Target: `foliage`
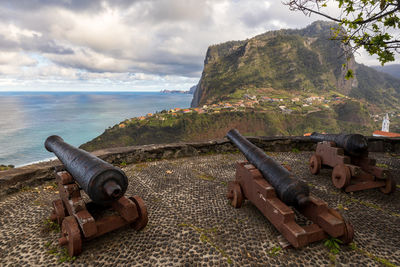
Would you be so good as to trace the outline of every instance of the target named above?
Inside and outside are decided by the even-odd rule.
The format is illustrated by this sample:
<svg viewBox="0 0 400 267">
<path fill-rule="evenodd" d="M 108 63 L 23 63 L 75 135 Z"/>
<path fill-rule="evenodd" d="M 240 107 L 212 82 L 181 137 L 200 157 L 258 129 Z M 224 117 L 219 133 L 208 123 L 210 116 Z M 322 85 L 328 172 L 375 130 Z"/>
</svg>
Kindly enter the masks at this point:
<svg viewBox="0 0 400 267">
<path fill-rule="evenodd" d="M 1 164 L 0 167 L 0 171 L 2 171 L 12 169 L 16 166 L 12 165 L 5 165 Z"/>
<path fill-rule="evenodd" d="M 333 237 L 329 237 L 329 238 L 325 240 L 324 245 L 329 249 L 330 253 L 334 254 L 335 255 L 339 253 L 340 251 L 340 244 L 344 243 L 339 239 Z"/>
<path fill-rule="evenodd" d="M 339 40 L 350 48 L 347 52 L 347 58 L 351 56 L 353 52 L 362 47 L 371 55 L 377 55 L 382 65 L 395 60 L 395 53 L 400 52 L 400 38 L 397 34 L 400 27 L 400 17 L 399 19 L 400 4 L 400 0 L 334 0 L 340 10 L 340 15 L 334 17 L 330 15 L 328 10 L 333 8 L 329 4 L 330 0 L 292 0 L 284 2 L 294 11 L 301 11 L 306 15 L 316 14 L 338 23 L 338 27 L 335 27 L 333 39 Z M 347 76 L 351 76 L 350 72 Z"/>
<path fill-rule="evenodd" d="M 356 132 L 364 134 L 368 134 L 373 130 L 374 126 L 365 121 L 365 117 L 368 117 L 368 111 L 362 110 L 361 105 L 355 105 L 350 108 L 345 110 L 351 110 L 352 114 L 348 121 L 342 121 L 336 110 L 331 109 L 313 112 L 309 114 L 293 114 L 287 115 L 283 114 L 279 111 L 257 112 L 247 110 L 239 111 L 222 111 L 219 113 L 208 113 L 198 114 L 194 112 L 175 117 L 170 117 L 166 114 L 169 119 L 155 121 L 150 118 L 142 121 L 135 120 L 130 123 L 124 128 L 119 128 L 118 125 L 106 130 L 103 134 L 80 147 L 86 150 L 90 151 L 110 147 L 116 147 L 136 145 L 202 141 L 223 138 L 231 128 L 237 128 L 243 135 L 258 136 L 297 135 L 302 135 L 307 132 L 318 131 L 323 131 L 337 133 L 344 131 L 349 133 Z"/>
<path fill-rule="evenodd" d="M 60 225 L 57 223 L 56 223 L 49 219 L 46 219 L 44 222 L 46 228 L 52 231 L 59 233 L 61 230 Z"/>
<path fill-rule="evenodd" d="M 400 103 L 400 81 L 386 74 L 356 63 L 353 56 L 348 61 L 342 56 L 345 52 L 344 46 L 337 40 L 331 41 L 331 28 L 338 26 L 335 22 L 317 21 L 303 29 L 295 30 L 282 30 L 268 32 L 247 40 L 238 42 L 231 42 L 212 46 L 208 49 L 202 77 L 199 83 L 200 98 L 196 104 L 200 105 L 231 101 L 233 99 L 243 99 L 243 95 L 259 90 L 268 89 L 279 91 L 285 91 L 286 95 L 293 94 L 315 94 L 319 95 L 333 91 L 359 99 L 363 99 L 383 107 L 398 107 Z M 345 80 L 346 72 L 344 66 L 349 68 L 346 78 L 355 77 L 351 80 Z"/>
<path fill-rule="evenodd" d="M 281 252 L 282 248 L 279 246 L 275 246 L 267 253 L 271 256 L 276 256 Z"/>
<path fill-rule="evenodd" d="M 69 256 L 69 254 L 66 248 L 61 248 L 61 249 L 57 246 L 52 246 L 52 242 L 50 241 L 49 241 L 45 243 L 45 247 L 49 250 L 46 252 L 52 255 L 57 256 L 58 256 L 58 263 L 70 262 L 71 263 L 75 261 L 76 260 L 76 256 Z"/>
</svg>

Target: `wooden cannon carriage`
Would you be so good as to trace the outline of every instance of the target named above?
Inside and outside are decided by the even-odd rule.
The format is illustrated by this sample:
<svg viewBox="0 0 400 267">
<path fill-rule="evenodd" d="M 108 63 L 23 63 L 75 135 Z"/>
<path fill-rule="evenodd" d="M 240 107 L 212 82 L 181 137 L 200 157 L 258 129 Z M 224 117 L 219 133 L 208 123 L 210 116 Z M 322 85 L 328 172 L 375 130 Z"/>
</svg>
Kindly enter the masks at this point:
<svg viewBox="0 0 400 267">
<path fill-rule="evenodd" d="M 293 247 L 298 248 L 305 246 L 310 243 L 324 239 L 329 236 L 340 238 L 345 244 L 349 243 L 353 240 L 354 232 L 352 225 L 342 217 L 340 213 L 334 209 L 330 208 L 327 203 L 322 200 L 310 195 L 308 186 L 303 182 L 295 177 L 292 173 L 269 157 L 260 149 L 252 144 L 235 130 L 230 130 L 227 136 L 244 154 L 249 162 L 245 161 L 236 163 L 236 179 L 228 184 L 228 189 L 227 198 L 230 199 L 232 206 L 239 209 L 246 198 L 259 209 L 262 213 L 288 241 Z M 294 208 L 313 223 L 302 227 L 295 220 L 295 213 Z"/>
<path fill-rule="evenodd" d="M 347 192 L 351 192 L 356 191 L 375 188 L 379 188 L 384 194 L 389 194 L 395 191 L 396 185 L 389 171 L 376 166 L 376 160 L 368 157 L 368 145 L 365 137 L 357 134 L 345 135 L 322 134 L 312 133 L 311 139 L 318 142 L 315 154 L 310 157 L 310 170 L 312 174 L 318 174 L 323 167 L 329 167 L 333 168 L 331 178 L 335 187 L 343 189 Z"/>
<path fill-rule="evenodd" d="M 123 171 L 81 149 L 78 149 L 64 142 L 63 139 L 57 136 L 51 136 L 45 141 L 45 146 L 48 151 L 54 152 L 63 164 L 66 170 L 57 172 L 56 179 L 58 186 L 60 198 L 52 202 L 53 206 L 53 210 L 50 219 L 61 225 L 61 237 L 59 240 L 59 245 L 66 246 L 70 257 L 81 254 L 83 240 L 89 240 L 127 225 L 131 225 L 134 229 L 139 230 L 145 227 L 148 221 L 148 216 L 146 207 L 144 202 L 139 196 L 129 197 L 124 196 L 128 183 L 127 178 Z M 81 188 L 88 195 L 91 200 L 85 201 L 81 193 Z"/>
</svg>

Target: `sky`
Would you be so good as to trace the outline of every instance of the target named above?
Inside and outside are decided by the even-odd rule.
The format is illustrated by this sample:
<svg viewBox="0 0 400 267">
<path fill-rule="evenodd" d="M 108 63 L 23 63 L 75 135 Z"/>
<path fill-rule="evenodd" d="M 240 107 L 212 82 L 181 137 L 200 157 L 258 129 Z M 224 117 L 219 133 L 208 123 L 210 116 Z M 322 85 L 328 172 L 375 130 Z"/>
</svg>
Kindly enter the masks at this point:
<svg viewBox="0 0 400 267">
<path fill-rule="evenodd" d="M 307 17 L 303 13 L 290 11 L 281 1 L 270 0 L 103 0 L 14 0 L 0 2 L 0 91 L 158 91 L 164 89 L 187 90 L 198 82 L 202 72 L 205 56 L 208 46 L 232 40 L 243 40 L 268 31 L 286 28 L 302 28 L 322 17 L 315 16 Z M 356 61 L 368 65 L 379 65 L 378 61 L 362 53 L 356 56 Z"/>
</svg>

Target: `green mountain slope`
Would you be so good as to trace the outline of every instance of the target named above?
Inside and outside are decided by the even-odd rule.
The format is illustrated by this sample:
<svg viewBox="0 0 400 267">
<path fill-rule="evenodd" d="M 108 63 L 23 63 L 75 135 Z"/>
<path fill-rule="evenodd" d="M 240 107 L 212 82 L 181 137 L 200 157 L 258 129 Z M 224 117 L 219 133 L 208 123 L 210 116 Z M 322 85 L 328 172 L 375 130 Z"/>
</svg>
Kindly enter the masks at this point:
<svg viewBox="0 0 400 267">
<path fill-rule="evenodd" d="M 283 114 L 280 112 L 262 112 L 255 110 L 245 110 L 241 111 L 229 110 L 199 114 L 195 112 L 173 116 L 169 113 L 159 113 L 145 120 L 141 120 L 134 118 L 123 122 L 107 130 L 100 136 L 80 147 L 86 150 L 91 151 L 104 148 L 137 145 L 181 142 L 183 141 L 190 142 L 219 139 L 225 136 L 230 129 L 235 128 L 245 135 L 260 136 L 291 135 L 303 135 L 303 133 L 315 131 L 338 132 L 343 131 L 352 132 L 356 126 L 358 132 L 368 134 L 374 129 L 374 125 L 368 122 L 368 114 L 364 112 L 359 115 L 360 109 L 356 107 L 360 103 L 355 103 L 355 107 L 352 105 L 338 108 L 346 113 L 349 111 L 353 113 L 352 117 L 343 119 L 344 114 L 338 113 L 333 110 L 324 110 L 303 115 Z"/>
<path fill-rule="evenodd" d="M 107 130 L 101 135 L 80 147 L 90 151 L 106 147 L 210 140 L 224 137 L 230 128 L 236 128 L 245 135 L 271 136 L 278 135 L 301 135 L 305 133 L 315 131 L 336 133 L 343 132 L 371 135 L 374 130 L 380 129 L 381 115 L 390 111 L 394 118 L 400 118 L 400 80 L 355 62 L 353 57 L 348 63 L 349 67 L 355 71 L 355 79 L 345 80 L 342 65 L 347 62 L 341 57 L 343 49 L 340 43 L 330 40 L 332 24 L 325 22 L 315 22 L 305 29 L 297 30 L 284 30 L 269 32 L 244 41 L 233 41 L 209 47 L 205 60 L 202 76 L 195 90 L 191 110 L 177 110 L 163 111 L 152 116 L 129 119 Z M 393 121 L 392 129 L 398 129 L 400 121 Z"/>
<path fill-rule="evenodd" d="M 192 102 L 192 107 L 195 107 L 227 100 L 238 90 L 244 90 L 254 88 L 271 88 L 277 90 L 284 90 L 291 94 L 295 92 L 321 94 L 331 91 L 336 91 L 345 95 L 363 99 L 380 106 L 387 105 L 394 107 L 400 105 L 400 80 L 381 73 L 371 68 L 358 64 L 351 58 L 347 66 L 355 71 L 355 78 L 348 80 L 344 79 L 344 71 L 342 65 L 346 63 L 343 53 L 343 47 L 339 42 L 331 40 L 331 28 L 335 24 L 318 21 L 304 29 L 298 30 L 284 30 L 269 32 L 244 41 L 229 42 L 209 47 L 204 64 L 204 69 Z"/>
</svg>

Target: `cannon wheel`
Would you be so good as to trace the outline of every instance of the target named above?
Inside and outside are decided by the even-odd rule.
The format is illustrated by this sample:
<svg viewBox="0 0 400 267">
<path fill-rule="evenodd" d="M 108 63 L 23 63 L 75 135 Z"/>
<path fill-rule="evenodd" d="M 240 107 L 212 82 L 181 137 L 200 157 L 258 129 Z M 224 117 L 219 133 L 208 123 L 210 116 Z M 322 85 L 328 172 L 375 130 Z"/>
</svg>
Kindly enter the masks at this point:
<svg viewBox="0 0 400 267">
<path fill-rule="evenodd" d="M 345 231 L 344 234 L 340 239 L 343 243 L 344 244 L 348 244 L 352 242 L 354 237 L 354 229 L 351 223 L 345 220 L 344 223 L 345 227 Z"/>
<path fill-rule="evenodd" d="M 341 163 L 337 165 L 336 165 L 333 170 L 332 173 L 332 181 L 336 188 L 343 188 L 350 184 L 351 174 L 350 169 L 345 165 Z"/>
<path fill-rule="evenodd" d="M 380 188 L 381 192 L 386 193 L 384 194 L 389 194 L 394 192 L 396 189 L 396 185 L 395 181 L 391 178 L 387 178 L 386 181 L 386 182 L 385 186 L 381 187 Z"/>
<path fill-rule="evenodd" d="M 240 208 L 242 206 L 244 198 L 243 195 L 240 184 L 237 182 L 230 182 L 228 185 L 228 191 L 227 198 L 231 200 L 231 205 L 236 208 Z"/>
<path fill-rule="evenodd" d="M 53 210 L 50 218 L 52 221 L 56 221 L 59 225 L 61 225 L 63 220 L 65 217 L 65 210 L 63 202 L 61 199 L 57 199 L 52 202 L 53 208 Z"/>
<path fill-rule="evenodd" d="M 62 236 L 59 241 L 60 245 L 66 245 L 67 247 L 68 252 L 69 256 L 76 256 L 80 254 L 82 250 L 82 242 L 80 229 L 76 220 L 73 216 L 68 216 L 63 220 L 62 225 Z"/>
<path fill-rule="evenodd" d="M 132 225 L 133 228 L 138 231 L 142 229 L 147 225 L 148 221 L 148 214 L 146 206 L 142 198 L 138 196 L 133 196 L 135 197 L 129 197 L 130 201 L 131 200 L 136 204 L 139 216 L 139 217 Z"/>
<path fill-rule="evenodd" d="M 339 237 L 343 244 L 347 244 L 351 243 L 354 237 L 354 229 L 351 223 L 344 219 L 342 215 L 336 209 L 330 208 L 329 209 L 329 213 L 330 213 L 337 218 L 343 221 L 344 223 L 344 234 L 340 237 Z"/>
<path fill-rule="evenodd" d="M 310 159 L 309 164 L 310 169 L 311 173 L 315 175 L 319 173 L 321 168 L 321 157 L 316 154 L 313 154 Z"/>
</svg>

